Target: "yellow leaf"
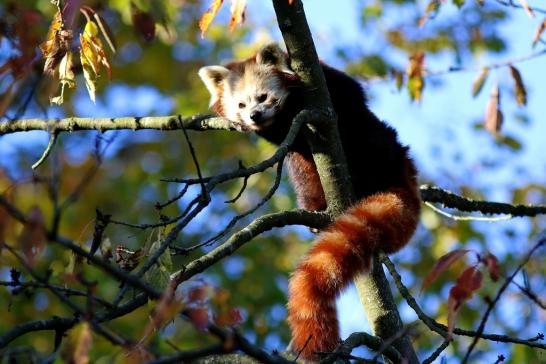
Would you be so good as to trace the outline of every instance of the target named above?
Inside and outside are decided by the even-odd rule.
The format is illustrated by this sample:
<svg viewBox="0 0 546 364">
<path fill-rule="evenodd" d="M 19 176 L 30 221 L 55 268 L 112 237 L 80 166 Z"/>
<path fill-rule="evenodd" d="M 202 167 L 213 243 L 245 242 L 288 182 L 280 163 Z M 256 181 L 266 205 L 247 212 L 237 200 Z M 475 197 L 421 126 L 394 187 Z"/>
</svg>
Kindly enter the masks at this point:
<svg viewBox="0 0 546 364">
<path fill-rule="evenodd" d="M 91 100 L 95 103 L 96 83 L 97 79 L 97 75 L 87 57 L 84 56 L 84 51 L 80 49 L 80 58 L 84 75 L 87 90 Z"/>
<path fill-rule="evenodd" d="M 106 68 L 109 78 L 111 78 L 111 69 L 104 50 L 102 43 L 98 37 L 99 30 L 96 24 L 92 21 L 87 21 L 84 31 L 80 36 L 80 58 L 88 92 L 92 101 L 95 102 L 96 83 L 98 78 L 100 77 L 100 65 L 102 64 Z"/>
<path fill-rule="evenodd" d="M 410 62 L 407 69 L 408 80 L 407 85 L 410 96 L 412 100 L 420 101 L 422 97 L 422 91 L 424 88 L 425 83 L 423 78 L 424 72 L 424 64 L 425 54 L 422 52 L 417 52 L 410 56 Z"/>
<path fill-rule="evenodd" d="M 220 8 L 223 3 L 223 0 L 213 0 L 213 2 L 206 12 L 204 13 L 199 21 L 199 27 L 201 31 L 201 36 L 203 39 L 205 33 L 209 27 L 212 21 L 217 14 Z"/>
<path fill-rule="evenodd" d="M 69 331 L 68 337 L 64 341 L 60 356 L 62 360 L 66 363 L 81 364 L 85 364 L 89 363 L 89 353 L 92 343 L 92 337 L 90 328 L 88 322 L 82 322 Z"/>
<path fill-rule="evenodd" d="M 87 21 L 84 29 L 84 33 L 89 37 L 95 37 L 97 36 L 99 32 L 99 28 L 98 27 L 94 21 Z"/>
<path fill-rule="evenodd" d="M 246 0 L 232 0 L 231 13 L 230 26 L 229 24 L 230 31 L 233 31 L 236 25 L 241 24 L 245 21 Z"/>
</svg>

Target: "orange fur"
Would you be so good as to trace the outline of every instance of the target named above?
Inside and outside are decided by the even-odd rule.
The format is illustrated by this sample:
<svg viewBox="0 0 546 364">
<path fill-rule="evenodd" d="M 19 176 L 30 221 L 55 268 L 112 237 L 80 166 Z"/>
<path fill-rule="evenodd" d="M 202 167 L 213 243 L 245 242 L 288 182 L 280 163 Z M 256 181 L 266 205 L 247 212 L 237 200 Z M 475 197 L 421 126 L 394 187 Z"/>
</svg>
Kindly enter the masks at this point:
<svg viewBox="0 0 546 364">
<path fill-rule="evenodd" d="M 354 276 L 369 269 L 373 252 L 380 249 L 388 253 L 393 253 L 405 245 L 414 232 L 419 213 L 420 203 L 415 185 L 404 188 L 394 188 L 364 198 L 342 215 L 322 233 L 318 235 L 313 246 L 306 257 L 302 260 L 289 281 L 288 320 L 293 335 L 292 348 L 297 353 L 301 352 L 301 357 L 310 360 L 318 360 L 320 353 L 331 352 L 339 343 L 339 335 L 335 299 Z"/>
</svg>

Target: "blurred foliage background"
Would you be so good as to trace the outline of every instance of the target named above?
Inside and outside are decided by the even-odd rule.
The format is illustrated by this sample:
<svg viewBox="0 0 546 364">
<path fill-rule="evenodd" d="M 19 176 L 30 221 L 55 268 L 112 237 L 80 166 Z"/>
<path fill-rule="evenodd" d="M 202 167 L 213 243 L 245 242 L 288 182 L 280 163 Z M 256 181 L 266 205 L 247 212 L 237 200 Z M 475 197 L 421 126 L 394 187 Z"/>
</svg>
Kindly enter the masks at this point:
<svg viewBox="0 0 546 364">
<path fill-rule="evenodd" d="M 546 175 L 543 140 L 546 133 L 540 100 L 544 93 L 544 59 L 537 57 L 515 66 L 522 72 L 530 100 L 528 107 L 516 106 L 514 86 L 507 69 L 508 60 L 541 51 L 542 41 L 532 48 L 534 30 L 541 22 L 540 12 L 530 20 L 520 8 L 503 5 L 503 1 L 465 1 L 430 2 L 395 0 L 348 1 L 335 2 L 305 2 L 321 59 L 361 79 L 370 96 L 371 108 L 399 129 L 402 140 L 413 148 L 423 183 L 435 184 L 471 198 L 535 204 L 546 203 Z M 59 81 L 42 75 L 43 64 L 36 47 L 43 42 L 56 9 L 48 0 L 0 1 L 0 112 L 5 120 L 18 118 L 78 116 L 103 117 L 206 113 L 209 95 L 196 75 L 200 66 L 248 56 L 266 42 L 281 39 L 269 1 L 249 2 L 245 24 L 229 32 L 227 3 L 202 39 L 197 24 L 210 3 L 196 0 L 146 1 L 111 0 L 83 1 L 103 16 L 113 33 L 119 51 L 108 54 L 114 78 L 99 80 L 96 105 L 89 101 L 80 69 L 76 68 L 78 87 L 66 93 L 63 106 L 49 106 L 49 98 L 57 92 Z M 160 221 L 154 205 L 176 195 L 181 186 L 160 181 L 164 178 L 197 176 L 183 132 L 121 131 L 63 133 L 46 163 L 33 173 L 30 167 L 40 156 L 48 140 L 45 132 L 29 132 L 0 136 L 0 192 L 25 212 L 38 205 L 48 225 L 52 224 L 54 204 L 69 201 L 58 226 L 60 233 L 87 247 L 91 242 L 96 208 L 122 221 L 140 223 Z M 313 236 L 304 228 L 285 228 L 264 234 L 196 279 L 222 290 L 222 299 L 243 312 L 243 334 L 268 349 L 283 349 L 290 336 L 284 320 L 287 278 Z M 513 270 L 539 231 L 546 227 L 545 217 L 506 220 L 497 222 L 455 221 L 424 207 L 421 226 L 411 245 L 395 257 L 403 278 L 427 313 L 441 322 L 446 322 L 448 292 L 464 265 L 456 265 L 427 291 L 419 294 L 422 280 L 440 256 L 462 246 L 483 253 L 489 251 L 498 256 L 505 275 Z M 246 167 L 269 157 L 276 148 L 253 136 L 230 132 L 189 132 L 204 176 L 237 169 L 240 160 Z M 235 204 L 224 203 L 238 193 L 242 181 L 231 182 L 215 191 L 212 204 L 179 235 L 177 246 L 191 246 L 216 234 L 232 217 L 254 206 L 273 184 L 274 170 L 249 178 L 247 190 Z M 32 289 L 13 296 L 11 288 L 0 288 L 0 335 L 21 322 L 55 316 L 71 317 L 71 311 L 45 289 Z M 486 331 L 529 338 L 544 330 L 544 313 L 513 285 L 490 319 Z M 64 274 L 81 268 L 89 280 L 98 280 L 97 295 L 112 300 L 118 290 L 117 284 L 95 268 L 75 262 L 71 253 L 49 243 L 36 263 L 39 271 L 51 270 L 51 280 L 78 289 L 78 283 L 62 281 Z M 182 349 L 197 347 L 210 338 L 178 317 L 153 339 L 153 345 L 168 352 L 168 340 Z M 476 362 L 492 362 L 502 353 L 513 363 L 544 363 L 544 353 L 521 346 L 480 342 Z M 499 82 L 506 127 L 494 136 L 484 130 L 483 113 L 493 83 Z M 487 298 L 494 295 L 500 284 L 488 282 L 459 314 L 458 327 L 476 329 Z M 114 247 L 120 245 L 135 250 L 158 233 L 115 225 L 105 232 Z M 410 102 L 406 72 L 411 55 L 424 52 L 422 101 Z M 108 325 L 121 334 L 137 340 L 147 321 L 150 307 L 144 307 Z M 344 335 L 367 328 L 353 292 L 342 298 L 341 311 Z M 11 343 L 45 355 L 53 349 L 54 333 L 45 331 L 25 335 Z M 272 200 L 259 210 L 260 214 L 296 207 L 291 187 L 285 180 Z M 545 294 L 543 252 L 527 265 L 525 278 L 535 292 Z M 91 361 L 107 363 L 118 359 L 121 350 L 95 334 Z M 468 65 L 499 64 L 476 99 L 471 98 L 472 81 L 482 68 Z M 423 327 L 413 341 L 422 358 L 442 341 Z M 6 242 L 16 242 L 23 226 L 2 214 L 0 235 Z M 7 251 L 0 254 L 0 280 L 9 281 L 11 267 L 25 271 Z M 449 363 L 459 361 L 470 341 L 458 337 L 446 352 Z M 189 200 L 185 198 L 161 212 L 175 217 Z M 416 319 L 415 314 L 401 301 L 401 313 L 406 324 Z M 174 257 L 175 268 L 210 249 L 206 248 L 189 256 Z M 82 15 L 76 15 L 75 30 L 81 30 L 85 23 Z M 524 275 L 518 275 L 517 282 L 524 285 Z M 248 218 L 237 225 L 243 228 Z"/>
</svg>

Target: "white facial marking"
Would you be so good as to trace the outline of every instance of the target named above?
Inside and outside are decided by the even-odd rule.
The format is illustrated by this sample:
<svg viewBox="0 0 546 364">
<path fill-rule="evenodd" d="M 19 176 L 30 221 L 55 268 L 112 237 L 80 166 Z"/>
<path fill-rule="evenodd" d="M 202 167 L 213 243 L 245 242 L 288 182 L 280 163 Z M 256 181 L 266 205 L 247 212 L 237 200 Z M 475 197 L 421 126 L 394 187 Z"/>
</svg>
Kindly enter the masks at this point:
<svg viewBox="0 0 546 364">
<path fill-rule="evenodd" d="M 288 95 L 288 89 L 284 86 L 280 77 L 272 66 L 250 63 L 244 69 L 242 74 L 233 71 L 224 79 L 222 103 L 225 115 L 228 119 L 243 123 L 254 130 L 259 130 L 270 125 L 274 121 L 274 117 L 278 111 L 283 105 Z"/>
</svg>

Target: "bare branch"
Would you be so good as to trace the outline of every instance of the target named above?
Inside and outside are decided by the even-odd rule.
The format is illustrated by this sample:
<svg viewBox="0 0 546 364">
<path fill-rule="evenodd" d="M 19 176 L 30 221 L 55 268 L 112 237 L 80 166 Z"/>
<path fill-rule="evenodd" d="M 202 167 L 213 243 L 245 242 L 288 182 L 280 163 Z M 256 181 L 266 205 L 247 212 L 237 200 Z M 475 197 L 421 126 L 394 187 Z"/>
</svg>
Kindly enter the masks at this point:
<svg viewBox="0 0 546 364">
<path fill-rule="evenodd" d="M 439 203 L 444 207 L 453 208 L 460 211 L 471 212 L 480 212 L 484 214 L 508 214 L 515 217 L 530 216 L 536 216 L 540 214 L 546 214 L 546 205 L 513 205 L 505 203 L 484 201 L 478 201 L 463 197 L 446 190 L 424 184 L 420 189 L 422 200 L 432 203 Z"/>
<path fill-rule="evenodd" d="M 172 116 L 142 117 L 97 118 L 82 118 L 74 117 L 50 119 L 22 119 L 0 122 L 0 136 L 11 133 L 34 130 L 41 130 L 53 133 L 69 132 L 85 130 L 96 130 L 102 132 L 110 130 L 121 130 L 126 129 L 135 131 L 136 130 L 152 129 L 159 130 L 179 130 L 183 128 L 200 131 L 211 130 L 234 130 L 236 129 L 229 120 L 213 115 L 195 115 L 185 118 L 180 115 L 170 115 Z"/>
</svg>

